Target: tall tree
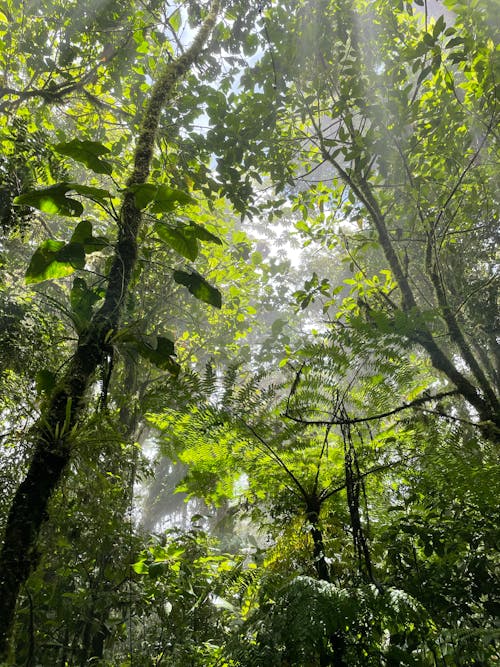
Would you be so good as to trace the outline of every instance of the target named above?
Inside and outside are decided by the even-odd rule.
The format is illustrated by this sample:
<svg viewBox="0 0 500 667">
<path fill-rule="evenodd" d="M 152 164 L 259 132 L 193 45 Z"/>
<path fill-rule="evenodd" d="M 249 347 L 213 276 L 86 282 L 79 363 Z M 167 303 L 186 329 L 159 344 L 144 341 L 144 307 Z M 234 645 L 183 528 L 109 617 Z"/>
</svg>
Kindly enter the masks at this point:
<svg viewBox="0 0 500 667">
<path fill-rule="evenodd" d="M 111 664 L 276 665 L 484 665 L 496 659 L 494 579 L 497 482 L 495 450 L 498 391 L 495 149 L 497 112 L 493 4 L 446 1 L 447 13 L 435 1 L 299 0 L 223 4 L 226 19 L 203 27 L 190 48 L 185 45 L 207 14 L 207 3 L 132 2 L 75 0 L 61 4 L 43 1 L 0 9 L 0 225 L 7 236 L 0 255 L 2 475 L 7 493 L 0 501 L 0 519 L 7 532 L 1 559 L 3 653 L 17 596 L 10 663 L 81 664 L 96 660 Z M 145 536 L 132 520 L 133 484 L 153 468 L 145 461 L 155 440 L 154 426 L 161 431 L 157 455 L 162 471 L 178 470 L 175 480 L 157 474 L 151 489 L 160 509 L 149 522 L 160 534 Z M 182 511 L 182 530 L 163 530 L 177 521 L 163 506 Z M 295 271 L 287 251 L 294 243 L 301 266 Z M 226 194 L 243 218 L 238 223 L 220 193 Z M 200 300 L 190 308 L 188 292 Z M 254 377 L 261 362 L 267 373 Z"/>
<path fill-rule="evenodd" d="M 113 258 L 107 279 L 107 285 L 103 304 L 93 316 L 87 329 L 81 335 L 65 375 L 52 392 L 42 416 L 31 432 L 34 453 L 25 479 L 14 496 L 10 510 L 0 560 L 0 584 L 2 593 L 0 607 L 0 658 L 6 658 L 8 650 L 8 639 L 12 625 L 17 597 L 21 586 L 37 563 L 37 541 L 41 526 L 47 515 L 48 503 L 71 459 L 71 444 L 72 432 L 85 407 L 85 397 L 98 366 L 102 364 L 106 354 L 109 339 L 117 329 L 137 256 L 137 245 L 142 215 L 136 196 L 139 187 L 146 183 L 149 175 L 161 113 L 165 105 L 171 101 L 176 85 L 200 56 L 207 43 L 216 21 L 220 3 L 215 0 L 190 47 L 179 57 L 166 65 L 151 90 L 143 116 L 134 156 L 132 172 L 128 179 L 118 220 L 118 235 Z"/>
<path fill-rule="evenodd" d="M 296 226 L 307 238 L 344 245 L 355 274 L 353 288 L 358 300 L 353 312 L 367 318 L 382 333 L 398 330 L 402 338 L 423 349 L 438 372 L 463 395 L 484 434 L 497 441 L 500 422 L 497 327 L 498 277 L 494 268 L 498 228 L 496 174 L 498 99 L 496 36 L 491 4 L 469 7 L 451 0 L 445 3 L 452 12 L 432 17 L 425 2 L 422 10 L 408 3 L 321 1 L 273 5 L 262 14 L 271 47 L 263 58 L 241 80 L 249 87 L 239 95 L 217 132 L 228 146 L 235 121 L 259 134 L 257 152 L 251 142 L 243 146 L 243 162 L 267 171 L 305 217 Z M 377 268 L 390 270 L 396 288 L 391 294 L 372 288 L 373 263 L 363 259 L 363 249 L 378 244 Z"/>
</svg>

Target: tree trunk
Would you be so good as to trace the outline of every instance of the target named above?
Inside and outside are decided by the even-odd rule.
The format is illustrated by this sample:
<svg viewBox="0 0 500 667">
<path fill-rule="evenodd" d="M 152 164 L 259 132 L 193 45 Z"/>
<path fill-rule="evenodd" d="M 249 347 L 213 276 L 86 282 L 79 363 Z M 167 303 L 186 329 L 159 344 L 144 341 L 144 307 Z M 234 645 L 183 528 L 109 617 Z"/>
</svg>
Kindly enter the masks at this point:
<svg viewBox="0 0 500 667">
<path fill-rule="evenodd" d="M 133 193 L 127 191 L 121 209 L 117 243 L 103 306 L 94 316 L 86 333 L 79 341 L 74 355 L 63 378 L 53 393 L 47 406 L 31 433 L 31 442 L 34 452 L 26 477 L 15 494 L 10 509 L 0 559 L 0 662 L 8 660 L 8 645 L 14 618 L 16 604 L 20 589 L 38 563 L 37 545 L 40 529 L 47 518 L 49 501 L 71 459 L 71 435 L 84 411 L 86 393 L 94 377 L 95 371 L 103 361 L 108 337 L 118 327 L 122 310 L 137 256 L 137 238 L 141 220 L 141 211 L 136 207 Z M 162 74 L 153 87 L 145 111 L 135 153 L 132 173 L 127 182 L 127 187 L 145 183 L 148 178 L 161 111 L 171 99 L 176 83 L 187 73 L 201 53 L 214 26 L 219 9 L 219 0 L 214 0 L 212 7 L 190 48 L 176 60 L 165 66 Z"/>
<path fill-rule="evenodd" d="M 319 579 L 323 581 L 330 582 L 330 573 L 326 559 L 322 532 L 319 526 L 319 517 L 322 503 L 315 498 L 309 498 L 306 512 L 309 523 L 311 527 L 311 533 L 313 540 L 313 551 L 315 568 Z M 346 648 L 345 641 L 342 633 L 339 631 L 331 634 L 328 639 L 333 649 L 333 656 L 330 649 L 325 648 L 321 650 L 319 655 L 320 667 L 348 667 L 344 657 Z"/>
<path fill-rule="evenodd" d="M 419 324 L 412 333 L 406 334 L 408 338 L 421 346 L 428 354 L 434 367 L 445 375 L 456 387 L 465 400 L 476 410 L 480 419 L 479 426 L 484 437 L 496 442 L 500 440 L 500 425 L 499 400 L 494 390 L 489 384 L 464 340 L 463 335 L 455 319 L 450 316 L 450 311 L 445 302 L 439 299 L 441 315 L 446 323 L 451 338 L 458 346 L 473 375 L 480 380 L 479 389 L 457 366 L 438 344 L 430 329 L 423 323 Z M 419 313 L 419 308 L 412 288 L 396 252 L 387 228 L 385 217 L 381 210 L 368 181 L 359 176 L 349 174 L 336 159 L 332 157 L 326 145 L 322 142 L 321 146 L 323 158 L 334 167 L 342 179 L 353 191 L 365 207 L 374 225 L 382 249 L 397 282 L 402 296 L 401 309 L 405 312 Z M 321 134 L 320 141 L 324 141 Z"/>
<path fill-rule="evenodd" d="M 330 575 L 328 565 L 326 561 L 325 554 L 322 531 L 319 527 L 319 511 L 320 507 L 318 502 L 318 507 L 316 511 L 314 508 L 308 508 L 307 513 L 307 517 L 311 527 L 311 535 L 313 539 L 313 552 L 315 568 L 319 579 L 325 581 L 330 582 Z"/>
</svg>

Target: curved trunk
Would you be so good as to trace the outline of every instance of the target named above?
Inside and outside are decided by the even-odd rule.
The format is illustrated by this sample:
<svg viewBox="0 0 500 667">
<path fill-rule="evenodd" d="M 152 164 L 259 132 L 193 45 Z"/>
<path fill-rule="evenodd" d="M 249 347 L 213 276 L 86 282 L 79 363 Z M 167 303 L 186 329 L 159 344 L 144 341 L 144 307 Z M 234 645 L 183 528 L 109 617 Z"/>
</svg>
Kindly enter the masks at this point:
<svg viewBox="0 0 500 667">
<path fill-rule="evenodd" d="M 118 327 L 122 309 L 137 257 L 137 238 L 141 220 L 141 211 L 136 207 L 133 194 L 127 191 L 122 204 L 116 250 L 108 278 L 108 284 L 103 305 L 95 314 L 85 335 L 81 338 L 63 379 L 54 392 L 45 410 L 31 432 L 31 440 L 34 452 L 26 477 L 15 494 L 10 508 L 0 560 L 0 662 L 8 660 L 8 646 L 19 590 L 38 563 L 37 546 L 40 529 L 47 517 L 49 501 L 71 459 L 71 434 L 84 410 L 86 392 L 92 382 L 96 370 L 103 361 L 108 337 Z M 132 173 L 127 182 L 127 186 L 145 183 L 148 178 L 161 111 L 171 99 L 176 84 L 189 70 L 201 53 L 214 26 L 219 9 L 219 0 L 214 0 L 211 10 L 189 49 L 176 60 L 168 64 L 153 87 L 144 115 L 135 153 Z"/>
</svg>

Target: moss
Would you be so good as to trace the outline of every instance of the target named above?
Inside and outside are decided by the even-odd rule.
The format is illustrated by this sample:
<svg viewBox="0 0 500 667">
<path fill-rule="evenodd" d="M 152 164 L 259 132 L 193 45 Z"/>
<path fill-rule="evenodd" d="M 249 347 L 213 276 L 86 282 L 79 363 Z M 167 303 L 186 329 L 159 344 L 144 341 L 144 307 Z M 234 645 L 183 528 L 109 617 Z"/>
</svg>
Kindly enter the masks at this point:
<svg viewBox="0 0 500 667">
<path fill-rule="evenodd" d="M 141 222 L 141 212 L 136 208 L 132 193 L 126 193 L 122 205 L 115 255 L 108 278 L 108 285 L 103 305 L 93 318 L 85 335 L 80 338 L 77 348 L 64 377 L 53 393 L 39 421 L 32 430 L 34 454 L 25 479 L 17 490 L 10 509 L 0 561 L 0 584 L 3 594 L 0 600 L 0 662 L 7 658 L 9 637 L 12 626 L 17 598 L 20 588 L 37 564 L 36 550 L 40 529 L 47 516 L 48 503 L 71 459 L 70 433 L 84 410 L 86 393 L 97 368 L 103 361 L 109 333 L 118 328 L 121 312 L 137 257 L 137 237 Z M 145 113 L 134 157 L 133 169 L 126 186 L 145 183 L 148 178 L 161 111 L 171 99 L 176 85 L 200 55 L 214 25 L 219 8 L 217 0 L 189 49 L 177 61 L 168 64 L 154 86 Z"/>
</svg>

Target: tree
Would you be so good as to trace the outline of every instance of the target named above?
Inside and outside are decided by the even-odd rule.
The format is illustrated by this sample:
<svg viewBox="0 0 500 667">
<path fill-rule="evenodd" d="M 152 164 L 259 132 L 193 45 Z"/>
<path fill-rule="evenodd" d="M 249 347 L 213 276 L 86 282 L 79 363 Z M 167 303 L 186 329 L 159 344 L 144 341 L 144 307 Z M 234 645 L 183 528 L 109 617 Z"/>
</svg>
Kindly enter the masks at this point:
<svg viewBox="0 0 500 667">
<path fill-rule="evenodd" d="M 392 636 L 392 654 L 406 655 L 407 648 L 397 634 L 401 628 L 392 615 L 402 612 L 393 599 L 399 599 L 383 560 L 374 567 L 371 543 L 380 537 L 370 534 L 371 491 L 380 492 L 400 467 L 419 467 L 418 418 L 401 420 L 402 408 L 385 411 L 384 405 L 394 404 L 394 395 L 415 396 L 430 378 L 416 357 L 411 364 L 396 354 L 394 337 L 379 358 L 368 352 L 366 341 L 356 340 L 346 331 L 344 341 L 350 344 L 342 350 L 340 343 L 312 350 L 290 385 L 267 385 L 266 380 L 251 377 L 240 385 L 233 370 L 218 383 L 217 373 L 209 372 L 204 380 L 186 377 L 190 400 L 186 405 L 149 417 L 163 432 L 163 450 L 170 460 L 184 465 L 185 478 L 178 488 L 216 504 L 228 499 L 238 514 L 248 514 L 257 527 L 264 525 L 285 552 L 290 541 L 297 557 L 297 542 L 303 552 L 307 582 L 295 574 L 286 573 L 265 596 L 282 596 L 283 608 L 270 607 L 264 598 L 260 602 L 263 612 L 256 609 L 249 615 L 247 626 L 234 650 L 243 664 L 276 664 L 277 654 L 297 662 L 317 654 L 320 665 L 363 664 L 361 654 L 367 649 L 377 663 L 385 652 L 382 646 L 384 633 Z M 412 650 L 421 650 L 429 633 L 429 619 L 425 609 L 402 583 L 400 602 L 420 623 Z M 360 648 L 357 637 L 368 613 L 373 614 L 372 622 L 381 630 L 370 632 L 367 647 Z M 427 394 L 404 406 L 407 412 L 434 401 Z M 246 653 L 241 644 L 250 643 L 247 633 L 256 632 L 258 649 Z M 341 525 L 347 538 L 336 538 L 336 555 L 327 547 Z M 302 633 L 290 629 L 290 615 L 299 614 Z M 329 585 L 338 580 L 341 591 L 334 585 L 317 589 L 317 580 Z M 310 619 L 311 607 L 318 603 L 317 615 Z M 358 600 L 345 609 L 343 599 Z M 377 589 L 381 596 L 381 606 L 374 602 Z M 357 356 L 357 368 L 352 368 L 352 354 Z M 320 594 L 316 603 L 307 597 Z M 390 397 L 385 379 L 392 384 Z M 315 622 L 321 626 L 312 633 Z"/>
<path fill-rule="evenodd" d="M 242 78 L 244 89 L 226 115 L 230 120 L 218 128 L 218 140 L 227 139 L 236 120 L 259 133 L 259 150 L 249 147 L 243 160 L 271 174 L 279 191 L 287 192 L 306 219 L 296 227 L 313 239 L 330 229 L 349 254 L 354 276 L 353 292 L 358 298 L 353 314 L 363 314 L 382 334 L 394 330 L 427 353 L 437 371 L 463 395 L 484 434 L 497 441 L 499 418 L 498 349 L 495 336 L 497 280 L 494 253 L 497 230 L 495 163 L 498 116 L 494 22 L 487 20 L 494 8 L 488 4 L 472 9 L 453 1 L 445 3 L 452 12 L 453 24 L 448 26 L 443 15 L 434 19 L 406 4 L 325 2 L 298 2 L 268 8 L 263 15 L 270 44 L 269 52 Z M 396 287 L 390 294 L 373 288 L 372 274 L 361 250 L 378 243 L 377 266 L 391 271 Z M 478 212 L 477 199 L 485 203 Z"/>
<path fill-rule="evenodd" d="M 330 665 L 487 665 L 497 660 L 494 595 L 498 419 L 495 145 L 498 108 L 493 4 L 449 1 L 442 17 L 437 3 L 329 0 L 223 4 L 219 21 L 204 3 L 48 3 L 44 1 L 0 10 L 0 219 L 3 235 L 0 258 L 1 476 L 0 524 L 6 536 L 0 561 L 2 650 L 9 664 L 156 664 L 325 666 Z"/>
<path fill-rule="evenodd" d="M 141 192 L 149 192 L 144 186 L 149 176 L 156 135 L 163 106 L 171 100 L 176 83 L 181 79 L 200 55 L 214 26 L 220 6 L 215 2 L 205 19 L 202 27 L 188 50 L 177 59 L 165 66 L 152 89 L 144 114 L 134 156 L 132 172 L 127 180 L 123 203 L 117 220 L 118 234 L 115 253 L 109 271 L 103 304 L 93 316 L 86 331 L 81 335 L 65 375 L 52 392 L 41 418 L 32 430 L 34 453 L 26 477 L 15 494 L 10 510 L 0 561 L 2 596 L 0 611 L 0 652 L 3 657 L 7 655 L 7 641 L 12 625 L 19 589 L 37 562 L 36 548 L 39 531 L 46 514 L 49 500 L 71 458 L 71 434 L 84 408 L 86 393 L 97 369 L 105 357 L 109 339 L 118 328 L 123 305 L 137 258 L 137 242 L 142 215 L 139 197 Z M 69 184 L 44 193 L 42 197 L 53 197 L 60 211 L 68 200 L 65 195 L 68 190 L 78 190 L 78 186 Z M 85 151 L 88 145 L 75 143 L 76 150 Z M 93 158 L 99 162 L 98 151 L 92 144 Z M 153 199 L 158 189 L 154 185 Z M 194 279 L 187 278 L 191 287 Z"/>
<path fill-rule="evenodd" d="M 357 343 L 347 329 L 342 337 L 351 344 L 342 354 L 338 338 L 334 345 L 311 348 L 299 372 L 288 385 L 271 385 L 254 377 L 238 380 L 234 372 L 219 380 L 213 372 L 203 379 L 184 377 L 191 402 L 150 417 L 162 431 L 162 449 L 169 459 L 182 464 L 185 478 L 178 488 L 214 504 L 229 500 L 233 519 L 241 520 L 244 535 L 250 520 L 258 538 L 248 544 L 257 562 L 265 554 L 265 565 L 255 572 L 253 585 L 240 602 L 243 625 L 234 621 L 234 632 L 224 650 L 240 664 L 308 664 L 371 664 L 407 662 L 434 665 L 438 659 L 481 664 L 492 655 L 493 601 L 486 592 L 493 570 L 490 528 L 473 516 L 490 516 L 497 491 L 494 476 L 494 448 L 478 441 L 469 425 L 455 426 L 432 412 L 436 402 L 422 390 L 433 377 L 416 354 L 410 363 L 397 350 L 397 336 L 388 341 L 385 355 L 373 356 L 359 334 Z M 474 480 L 476 474 L 488 481 L 485 495 Z M 271 546 L 261 547 L 262 532 L 270 536 Z M 461 584 L 463 567 L 470 573 L 467 585 Z M 400 391 L 399 408 L 387 411 Z M 403 397 L 419 396 L 402 408 Z M 480 547 L 476 556 L 469 550 L 471 542 Z M 439 398 L 440 404 L 453 400 L 453 395 Z M 357 369 L 352 369 L 352 353 L 357 357 Z"/>
</svg>

